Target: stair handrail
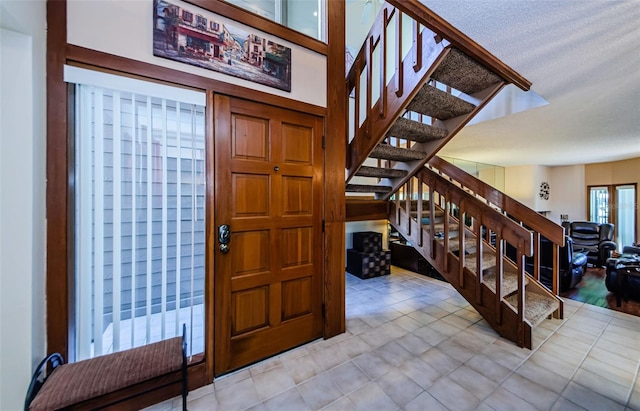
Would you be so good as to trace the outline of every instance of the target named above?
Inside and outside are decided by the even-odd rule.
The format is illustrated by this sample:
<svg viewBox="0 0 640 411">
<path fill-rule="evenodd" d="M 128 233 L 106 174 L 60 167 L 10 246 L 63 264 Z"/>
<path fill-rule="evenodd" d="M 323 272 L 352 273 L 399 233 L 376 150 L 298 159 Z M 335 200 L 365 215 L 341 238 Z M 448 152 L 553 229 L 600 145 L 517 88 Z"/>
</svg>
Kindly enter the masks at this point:
<svg viewBox="0 0 640 411">
<path fill-rule="evenodd" d="M 496 208 L 501 212 L 519 222 L 533 232 L 533 244 L 534 248 L 533 261 L 533 271 L 532 275 L 537 281 L 540 277 L 540 260 L 539 251 L 540 237 L 543 236 L 553 243 L 552 290 L 554 294 L 559 295 L 559 247 L 565 247 L 565 237 L 564 228 L 531 209 L 520 202 L 505 194 L 445 160 L 435 155 L 428 163 L 428 167 L 433 168 L 459 184 L 466 189 L 485 200 L 487 204 Z"/>
<path fill-rule="evenodd" d="M 435 69 L 434 63 L 443 58 L 442 51 L 450 45 L 456 47 L 501 77 L 505 84 L 512 83 L 524 90 L 529 90 L 531 83 L 490 53 L 422 4 L 417 0 L 393 0 L 384 3 L 353 63 L 346 78 L 347 88 L 347 96 L 352 96 L 354 100 L 351 125 L 353 140 L 349 143 L 349 132 L 344 141 L 348 146 L 346 163 L 347 169 L 347 182 L 353 177 L 376 145 L 380 142 L 404 109 L 406 102 L 411 100 L 419 91 L 419 86 L 427 80 Z M 412 47 L 406 58 L 403 59 L 403 14 L 412 18 Z M 395 41 L 394 54 L 390 55 L 388 29 L 395 15 Z M 379 98 L 373 102 L 373 90 L 372 83 L 379 80 Z M 379 79 L 373 79 L 373 66 L 379 67 Z M 374 61 L 375 49 L 379 50 L 379 59 Z M 389 64 L 393 73 L 388 72 L 387 65 L 392 60 L 394 65 Z M 366 81 L 360 81 L 362 73 L 366 73 Z"/>
<path fill-rule="evenodd" d="M 525 91 L 529 90 L 531 86 L 531 82 L 522 76 L 463 33 L 423 4 L 418 0 L 387 0 L 387 2 L 442 37 L 448 41 L 454 46 L 484 65 L 489 68 L 509 83 L 513 84 Z"/>
</svg>

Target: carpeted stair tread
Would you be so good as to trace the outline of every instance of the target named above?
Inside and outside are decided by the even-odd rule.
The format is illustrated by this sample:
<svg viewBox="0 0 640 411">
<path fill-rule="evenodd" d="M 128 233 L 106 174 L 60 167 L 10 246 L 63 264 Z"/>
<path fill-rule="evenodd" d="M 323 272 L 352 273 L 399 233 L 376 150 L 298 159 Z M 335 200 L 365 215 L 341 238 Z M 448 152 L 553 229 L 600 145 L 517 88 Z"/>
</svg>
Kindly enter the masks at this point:
<svg viewBox="0 0 640 411">
<path fill-rule="evenodd" d="M 474 60 L 455 48 L 452 48 L 443 61 L 433 73 L 432 78 L 440 82 L 450 86 L 467 94 L 473 94 L 485 89 L 490 86 L 503 81 L 499 76 L 488 70 Z"/>
<path fill-rule="evenodd" d="M 441 210 L 435 210 L 434 212 L 435 222 L 437 223 L 442 222 L 442 218 L 444 214 L 445 213 Z M 430 217 L 430 213 L 428 209 L 423 209 L 422 213 L 422 217 L 424 218 L 428 218 Z M 417 215 L 417 211 L 410 211 L 410 216 L 415 219 Z"/>
<path fill-rule="evenodd" d="M 420 122 L 411 120 L 400 116 L 394 123 L 387 134 L 389 136 L 417 142 L 425 142 L 432 141 L 444 138 L 448 135 L 448 131 L 445 129 L 428 125 Z"/>
<path fill-rule="evenodd" d="M 407 107 L 408 110 L 430 116 L 441 120 L 445 120 L 467 114 L 473 111 L 476 106 L 451 94 L 436 88 L 428 84 L 424 84 L 418 93 Z"/>
<path fill-rule="evenodd" d="M 373 158 L 384 159 L 395 161 L 405 161 L 424 160 L 427 156 L 424 152 L 413 150 L 396 147 L 386 144 L 380 144 L 376 146 L 369 156 L 369 157 Z"/>
<path fill-rule="evenodd" d="M 535 327 L 560 307 L 557 300 L 548 296 L 528 291 L 525 291 L 525 317 L 532 327 Z M 517 309 L 518 294 L 514 294 L 504 299 Z"/>
<path fill-rule="evenodd" d="M 518 287 L 518 276 L 517 269 L 508 264 L 504 263 L 503 266 L 502 295 L 507 296 L 517 291 Z M 495 288 L 496 276 L 496 267 L 494 266 L 487 269 L 483 272 L 483 281 L 487 287 L 495 293 L 496 287 Z M 529 281 L 529 280 L 525 275 L 524 282 L 525 288 Z M 494 258 L 494 264 L 495 262 L 495 256 Z"/>
<path fill-rule="evenodd" d="M 355 175 L 363 177 L 391 178 L 400 178 L 405 177 L 408 173 L 407 171 L 403 170 L 387 168 L 378 167 L 362 166 Z"/>
<path fill-rule="evenodd" d="M 391 187 L 387 186 L 372 185 L 356 184 L 347 184 L 345 192 L 350 192 L 373 193 L 387 193 L 391 191 Z"/>
<path fill-rule="evenodd" d="M 495 266 L 495 253 L 486 251 L 484 251 L 482 255 L 482 270 L 483 272 L 488 269 Z M 475 273 L 476 271 L 476 253 L 475 253 L 465 255 L 465 262 L 464 266 L 470 270 Z M 475 245 L 475 239 L 474 242 Z"/>
<path fill-rule="evenodd" d="M 444 222 L 436 222 L 434 225 L 434 229 L 436 234 L 439 233 L 444 233 Z M 456 222 L 450 222 L 449 225 L 449 231 L 458 231 L 460 225 Z M 424 223 L 423 228 L 428 230 L 430 229 L 430 225 L 429 224 L 425 224 Z"/>
</svg>

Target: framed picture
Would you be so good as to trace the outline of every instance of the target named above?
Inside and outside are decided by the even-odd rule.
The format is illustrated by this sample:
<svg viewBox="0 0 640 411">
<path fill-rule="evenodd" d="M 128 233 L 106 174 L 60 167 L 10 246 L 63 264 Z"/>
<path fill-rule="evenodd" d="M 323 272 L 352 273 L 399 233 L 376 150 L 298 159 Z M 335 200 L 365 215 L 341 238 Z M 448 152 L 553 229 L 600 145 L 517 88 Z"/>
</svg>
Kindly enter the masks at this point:
<svg viewBox="0 0 640 411">
<path fill-rule="evenodd" d="M 290 92 L 291 88 L 291 49 L 257 34 L 248 32 L 217 20 L 214 14 L 195 7 L 177 5 L 164 0 L 154 0 L 153 55 L 215 71 Z"/>
</svg>

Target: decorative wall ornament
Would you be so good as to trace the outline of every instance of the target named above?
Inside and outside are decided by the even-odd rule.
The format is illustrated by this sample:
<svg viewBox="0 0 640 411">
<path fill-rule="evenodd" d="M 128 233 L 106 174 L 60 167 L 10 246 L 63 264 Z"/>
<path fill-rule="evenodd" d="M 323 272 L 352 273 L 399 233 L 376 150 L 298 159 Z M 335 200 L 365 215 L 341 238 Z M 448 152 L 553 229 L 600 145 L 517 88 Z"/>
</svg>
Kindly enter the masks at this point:
<svg viewBox="0 0 640 411">
<path fill-rule="evenodd" d="M 214 14 L 196 7 L 177 5 L 164 0 L 154 0 L 153 51 L 154 55 L 233 76 L 290 92 L 291 88 L 291 48 L 281 45 L 254 33 L 249 33 L 235 26 L 219 21 Z"/>
<path fill-rule="evenodd" d="M 547 200 L 549 199 L 550 191 L 550 187 L 548 182 L 544 181 L 540 185 L 539 197 L 542 199 Z"/>
</svg>

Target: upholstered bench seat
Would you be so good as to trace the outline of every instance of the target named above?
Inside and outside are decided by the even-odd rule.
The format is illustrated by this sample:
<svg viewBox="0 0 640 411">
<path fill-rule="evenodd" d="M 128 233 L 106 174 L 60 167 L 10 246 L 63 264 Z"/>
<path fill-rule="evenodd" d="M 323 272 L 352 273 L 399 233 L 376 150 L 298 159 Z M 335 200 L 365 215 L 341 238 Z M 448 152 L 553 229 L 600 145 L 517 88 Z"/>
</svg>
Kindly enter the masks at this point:
<svg viewBox="0 0 640 411">
<path fill-rule="evenodd" d="M 165 386 L 182 381 L 183 399 L 183 407 L 186 406 L 186 372 L 184 336 L 169 339 L 128 350 L 96 357 L 78 362 L 59 365 L 49 374 L 31 402 L 28 393 L 26 408 L 33 411 L 56 410 L 70 407 L 84 409 L 83 403 L 114 393 L 125 388 L 146 382 L 156 378 L 165 377 L 160 385 Z M 92 403 L 85 408 L 95 408 Z M 39 369 L 34 376 L 34 381 L 39 373 Z M 146 391 L 160 388 L 156 386 Z"/>
</svg>

